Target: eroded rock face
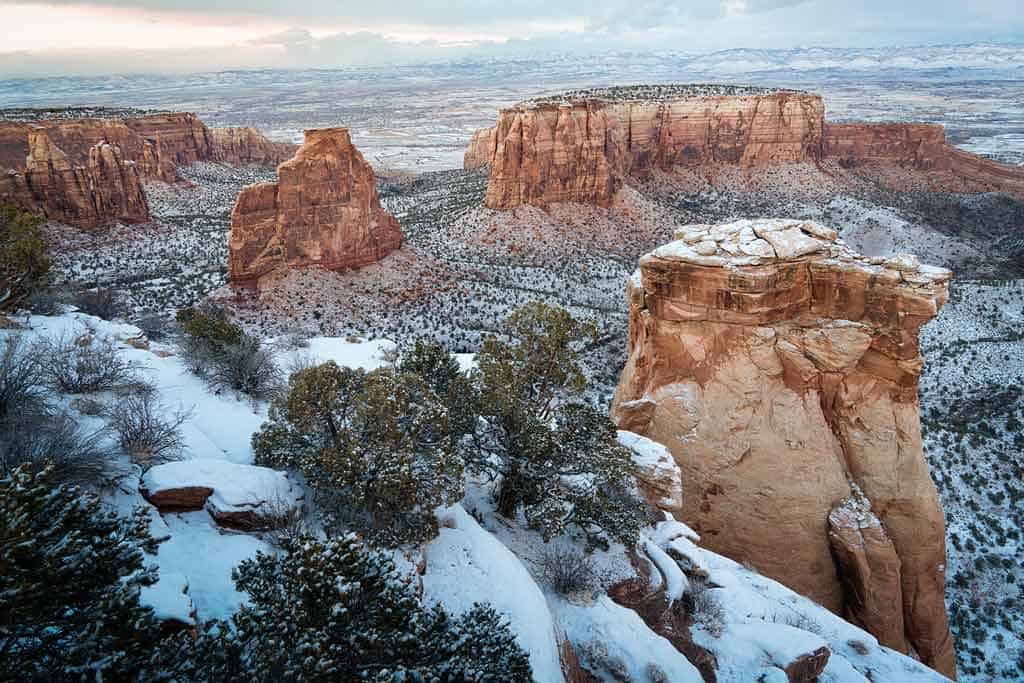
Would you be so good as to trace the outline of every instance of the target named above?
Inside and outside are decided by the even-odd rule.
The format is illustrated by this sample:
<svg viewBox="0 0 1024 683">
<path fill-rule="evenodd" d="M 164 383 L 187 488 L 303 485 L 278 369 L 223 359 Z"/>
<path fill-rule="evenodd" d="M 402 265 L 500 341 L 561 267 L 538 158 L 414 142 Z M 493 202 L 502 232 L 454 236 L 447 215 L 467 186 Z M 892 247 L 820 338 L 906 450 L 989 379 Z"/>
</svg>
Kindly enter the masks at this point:
<svg viewBox="0 0 1024 683">
<path fill-rule="evenodd" d="M 212 136 L 214 157 L 218 160 L 233 164 L 250 164 L 262 166 L 276 166 L 291 158 L 298 149 L 298 145 L 270 141 L 256 129 L 251 127 L 210 128 Z"/>
<path fill-rule="evenodd" d="M 468 170 L 485 167 L 489 165 L 494 154 L 494 149 L 496 141 L 495 128 L 485 128 L 475 132 L 464 155 L 464 168 Z"/>
<path fill-rule="evenodd" d="M 261 276 L 280 268 L 315 265 L 334 270 L 361 267 L 377 261 L 401 246 L 403 238 L 398 221 L 380 206 L 373 170 L 352 143 L 346 128 L 306 130 L 304 144 L 293 158 L 278 167 L 278 182 L 252 185 L 243 189 L 234 207 L 229 245 L 229 270 L 232 283 L 255 284 Z"/>
<path fill-rule="evenodd" d="M 486 156 L 491 169 L 486 205 L 501 210 L 524 204 L 542 205 L 567 201 L 608 205 L 625 178 L 632 175 L 642 176 L 654 169 L 722 163 L 753 167 L 776 163 L 817 160 L 825 111 L 819 96 L 787 91 L 734 95 L 672 93 L 658 100 L 616 96 L 617 90 L 600 91 L 583 100 L 527 103 L 501 112 L 493 133 L 478 132 L 466 160 L 482 166 Z M 492 133 L 491 154 L 486 153 Z"/>
<path fill-rule="evenodd" d="M 643 434 L 667 446 L 683 470 L 683 502 L 677 516 L 693 524 L 708 548 L 745 562 L 838 613 L 864 611 L 843 590 L 859 580 L 844 573 L 854 566 L 878 565 L 883 576 L 896 570 L 880 539 L 873 539 L 867 565 L 833 560 L 828 515 L 859 487 L 899 559 L 899 595 L 906 641 L 932 668 L 954 676 L 955 666 L 943 597 L 945 558 L 943 513 L 922 452 L 917 387 L 922 361 L 917 343 L 920 327 L 935 316 L 947 297 L 948 271 L 917 264 L 915 258 L 865 259 L 845 248 L 832 229 L 810 222 L 764 220 L 687 228 L 678 232 L 679 239 L 644 256 L 627 289 L 630 305 L 629 355 L 611 411 L 620 427 Z M 885 610 L 863 623 L 893 643 L 894 613 Z M 894 577 L 887 575 L 877 595 L 859 599 L 875 605 L 892 586 Z M 837 540 L 856 548 L 858 538 Z"/>
<path fill-rule="evenodd" d="M 149 209 L 137 165 L 124 159 L 118 146 L 103 141 L 89 148 L 85 161 L 82 165 L 73 165 L 63 150 L 54 144 L 44 129 L 29 131 L 29 150 L 22 172 L 9 171 L 0 181 L 0 196 L 24 209 L 42 214 L 49 219 L 84 228 L 94 228 L 112 220 L 138 224 L 149 219 Z"/>
<path fill-rule="evenodd" d="M 0 167 L 8 170 L 0 179 L 0 200 L 11 202 L 25 209 L 40 212 L 50 219 L 81 227 L 92 228 L 115 221 L 135 223 L 149 220 L 148 207 L 141 181 L 156 180 L 170 183 L 179 181 L 178 167 L 204 161 L 273 166 L 290 157 L 297 146 L 271 142 L 252 128 L 209 129 L 192 113 L 168 113 L 129 118 L 47 120 L 29 123 L 0 123 Z"/>
<path fill-rule="evenodd" d="M 784 164 L 826 164 L 861 169 L 882 183 L 901 190 L 921 181 L 934 191 L 967 192 L 998 191 L 1024 195 L 1024 170 L 963 152 L 948 144 L 942 126 L 915 124 L 825 124 L 825 108 L 820 96 L 802 92 L 706 86 L 633 87 L 602 89 L 524 103 L 500 112 L 496 127 L 476 132 L 465 154 L 465 168 L 491 167 L 485 205 L 494 209 L 510 209 L 523 204 L 542 206 L 565 201 L 608 206 L 625 180 L 644 177 L 655 169 L 667 171 L 680 167 L 706 167 L 711 178 L 722 165 L 753 169 Z M 910 178 L 904 177 L 907 170 L 917 172 Z"/>
</svg>

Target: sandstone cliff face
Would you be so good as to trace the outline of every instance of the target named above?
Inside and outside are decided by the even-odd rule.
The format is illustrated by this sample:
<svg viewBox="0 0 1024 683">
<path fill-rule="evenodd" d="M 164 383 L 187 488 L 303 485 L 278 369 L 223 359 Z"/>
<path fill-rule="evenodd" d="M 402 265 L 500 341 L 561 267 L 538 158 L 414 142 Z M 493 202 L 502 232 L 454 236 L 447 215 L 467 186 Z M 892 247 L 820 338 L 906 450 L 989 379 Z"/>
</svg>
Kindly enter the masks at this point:
<svg viewBox="0 0 1024 683">
<path fill-rule="evenodd" d="M 676 165 L 733 164 L 749 167 L 817 160 L 825 112 L 820 98 L 813 95 L 783 91 L 765 94 L 680 97 L 659 102 L 587 100 L 564 103 L 529 104 L 502 111 L 493 133 L 479 132 L 466 156 L 466 163 L 481 165 L 486 157 L 492 168 L 485 205 L 503 210 L 526 203 L 539 205 L 567 201 L 608 205 L 626 176 L 642 176 L 655 168 L 670 169 Z"/>
<path fill-rule="evenodd" d="M 562 201 L 608 206 L 626 178 L 645 176 L 654 169 L 669 170 L 679 167 L 704 167 L 711 171 L 724 165 L 752 169 L 782 164 L 834 162 L 840 166 L 873 172 L 881 182 L 902 190 L 923 179 L 931 190 L 961 192 L 1000 191 L 1024 196 L 1024 169 L 993 162 L 948 145 L 942 126 L 919 124 L 825 124 L 824 103 L 818 95 L 786 91 L 727 94 L 688 93 L 684 87 L 658 98 L 633 99 L 627 94 L 637 89 L 611 89 L 560 101 L 529 102 L 500 112 L 496 127 L 476 132 L 463 158 L 465 168 L 491 167 L 485 206 L 505 210 L 524 204 L 541 206 Z M 921 173 L 910 180 L 893 171 L 912 170 Z"/>
<path fill-rule="evenodd" d="M 629 355 L 611 411 L 620 428 L 643 434 L 667 446 L 683 470 L 684 501 L 678 516 L 692 523 L 710 549 L 753 564 L 765 574 L 865 625 L 888 644 L 906 651 L 908 644 L 927 664 L 950 676 L 956 672 L 943 598 L 945 558 L 943 514 L 921 448 L 917 383 L 922 364 L 917 342 L 920 327 L 936 315 L 947 296 L 948 271 L 919 265 L 910 257 L 885 261 L 860 257 L 837 241 L 835 231 L 819 224 L 790 221 L 745 221 L 722 226 L 694 226 L 679 233 L 680 239 L 644 256 L 628 288 L 630 307 Z M 878 522 L 877 528 L 835 511 L 858 492 Z"/>
<path fill-rule="evenodd" d="M 495 137 L 495 128 L 485 128 L 475 132 L 464 155 L 464 168 L 468 170 L 489 166 L 495 151 L 496 138 Z"/>
<path fill-rule="evenodd" d="M 211 128 L 214 154 L 216 160 L 234 164 L 252 164 L 262 166 L 276 166 L 291 158 L 298 149 L 298 145 L 270 141 L 255 128 L 247 127 Z"/>
<path fill-rule="evenodd" d="M 251 128 L 209 129 L 192 113 L 172 113 L 120 119 L 76 119 L 0 124 L 0 166 L 9 170 L 0 179 L 0 199 L 43 214 L 50 219 L 81 227 L 92 228 L 116 220 L 133 223 L 149 220 L 148 208 L 141 180 L 179 181 L 178 167 L 201 161 L 217 161 L 235 164 L 275 165 L 290 157 L 297 146 L 271 142 Z"/>
<path fill-rule="evenodd" d="M 129 223 L 145 222 L 149 217 L 149 210 L 138 168 L 133 162 L 125 161 L 117 145 L 101 142 L 89 147 L 84 165 L 73 165 L 65 154 L 50 138 L 44 129 L 29 132 L 29 153 L 26 158 L 24 172 L 9 171 L 0 181 L 0 196 L 24 209 L 41 213 L 49 219 L 84 228 L 93 228 L 114 219 Z"/>
<path fill-rule="evenodd" d="M 278 167 L 278 182 L 253 185 L 243 189 L 234 207 L 229 245 L 229 269 L 232 283 L 253 284 L 261 276 L 279 268 L 315 265 L 330 269 L 357 268 L 378 261 L 401 245 L 403 237 L 397 220 L 383 209 L 379 202 L 372 169 L 352 143 L 346 128 L 306 130 L 304 144 L 293 158 Z"/>
</svg>

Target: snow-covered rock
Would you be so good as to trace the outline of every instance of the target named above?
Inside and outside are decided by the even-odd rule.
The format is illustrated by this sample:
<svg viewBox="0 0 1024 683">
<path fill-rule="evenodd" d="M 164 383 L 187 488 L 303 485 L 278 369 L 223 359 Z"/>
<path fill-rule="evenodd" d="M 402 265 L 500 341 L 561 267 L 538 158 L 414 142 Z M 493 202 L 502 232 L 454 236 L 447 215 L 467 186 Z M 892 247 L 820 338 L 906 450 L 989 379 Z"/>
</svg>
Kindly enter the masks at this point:
<svg viewBox="0 0 1024 683">
<path fill-rule="evenodd" d="M 457 615 L 467 611 L 476 603 L 488 602 L 500 613 L 507 617 L 520 645 L 529 654 L 535 680 L 541 683 L 559 683 L 563 680 L 555 624 L 544 595 L 520 560 L 501 542 L 477 523 L 459 504 L 440 512 L 441 529 L 438 537 L 427 546 L 425 553 L 426 571 L 423 577 L 424 598 L 430 603 L 442 605 L 446 611 Z"/>
<path fill-rule="evenodd" d="M 284 473 L 269 468 L 231 463 L 223 460 L 196 459 L 167 463 L 150 468 L 142 477 L 140 489 L 147 500 L 161 510 L 183 511 L 205 508 L 220 525 L 235 528 L 251 529 L 272 526 L 274 519 L 290 515 L 302 507 L 303 489 Z"/>
<path fill-rule="evenodd" d="M 648 438 L 629 431 L 618 430 L 618 443 L 630 450 L 633 456 L 633 461 L 637 468 L 637 478 L 642 489 L 656 507 L 666 510 L 678 510 L 682 505 L 682 484 L 680 468 L 666 447 Z"/>
</svg>

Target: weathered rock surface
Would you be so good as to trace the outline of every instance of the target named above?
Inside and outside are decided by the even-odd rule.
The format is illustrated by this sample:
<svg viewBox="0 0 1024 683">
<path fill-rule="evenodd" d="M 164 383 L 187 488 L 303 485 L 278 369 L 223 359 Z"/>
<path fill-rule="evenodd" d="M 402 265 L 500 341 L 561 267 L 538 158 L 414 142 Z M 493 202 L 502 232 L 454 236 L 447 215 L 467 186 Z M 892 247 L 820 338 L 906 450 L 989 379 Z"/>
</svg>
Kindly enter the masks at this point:
<svg viewBox="0 0 1024 683">
<path fill-rule="evenodd" d="M 743 561 L 839 613 L 854 608 L 844 590 L 844 567 L 833 560 L 828 521 L 830 512 L 859 486 L 892 543 L 900 563 L 899 596 L 906 640 L 925 662 L 948 676 L 956 673 L 943 596 L 945 557 L 943 514 L 921 448 L 917 384 L 922 364 L 917 332 L 945 303 L 950 272 L 902 258 L 876 266 L 846 248 L 826 226 L 795 221 L 761 220 L 681 229 L 677 240 L 642 257 L 639 272 L 629 282 L 630 322 L 629 356 L 611 410 L 618 425 L 667 445 L 683 471 L 683 504 L 677 516 L 692 523 L 710 549 Z M 885 639 L 893 639 L 886 615 Z"/>
<path fill-rule="evenodd" d="M 343 128 L 306 130 L 304 144 L 293 158 L 278 167 L 278 182 L 253 185 L 243 189 L 234 207 L 229 245 L 229 269 L 232 283 L 254 284 L 261 276 L 283 267 L 319 266 L 334 270 L 356 268 L 376 262 L 402 245 L 403 238 L 398 221 L 380 206 L 373 170 L 351 142 L 348 131 Z"/>
<path fill-rule="evenodd" d="M 28 123 L 0 123 L 0 167 L 8 170 L 0 179 L 0 201 L 9 201 L 29 210 L 42 212 L 48 218 L 80 227 L 92 228 L 117 220 L 133 224 L 148 220 L 148 208 L 141 180 L 179 181 L 177 167 L 201 161 L 217 161 L 234 164 L 275 165 L 293 154 L 296 146 L 271 142 L 252 128 L 209 129 L 192 113 L 170 113 L 128 118 L 47 120 Z"/>
<path fill-rule="evenodd" d="M 485 128 L 475 132 L 464 155 L 464 168 L 468 170 L 485 167 L 489 165 L 494 154 L 496 141 L 495 128 Z"/>
<path fill-rule="evenodd" d="M 755 89 L 673 86 L 652 95 L 649 88 L 612 88 L 524 103 L 500 112 L 496 127 L 476 132 L 465 154 L 465 168 L 491 167 L 485 206 L 505 210 L 524 204 L 543 206 L 564 201 L 608 206 L 626 178 L 645 176 L 655 169 L 734 166 L 750 169 L 782 164 L 834 162 L 841 166 L 881 170 L 906 169 L 929 173 L 926 180 L 931 189 L 950 191 L 1000 191 L 1024 194 L 1024 170 L 977 157 L 947 144 L 942 126 L 910 124 L 826 124 L 822 97 L 802 92 Z M 880 181 L 899 185 L 905 179 L 882 172 Z"/>
<path fill-rule="evenodd" d="M 642 493 L 653 507 L 663 510 L 679 510 L 682 506 L 682 489 L 681 472 L 671 453 L 664 446 L 638 434 L 627 431 L 620 430 L 617 437 L 618 443 L 628 449 L 632 454 L 633 462 L 637 469 L 636 476 Z"/>
<path fill-rule="evenodd" d="M 140 491 L 148 501 L 162 511 L 181 511 L 206 509 L 217 523 L 222 526 L 246 530 L 272 528 L 300 510 L 303 503 L 302 489 L 285 474 L 269 468 L 237 464 L 219 460 L 196 459 L 168 463 L 150 468 L 142 477 Z"/>
<path fill-rule="evenodd" d="M 42 214 L 49 219 L 84 228 L 93 228 L 111 220 L 119 220 L 129 224 L 143 222 L 149 219 L 149 209 L 138 168 L 134 163 L 124 159 L 117 145 L 101 142 L 89 148 L 84 164 L 74 166 L 63 151 L 54 143 L 44 129 L 28 132 L 29 150 L 22 172 L 9 171 L 0 178 L 0 197 L 24 209 Z"/>
<path fill-rule="evenodd" d="M 292 157 L 298 149 L 298 145 L 271 141 L 256 129 L 251 127 L 227 127 L 210 129 L 212 135 L 214 159 L 233 164 L 251 164 L 261 166 L 275 167 Z"/>
</svg>

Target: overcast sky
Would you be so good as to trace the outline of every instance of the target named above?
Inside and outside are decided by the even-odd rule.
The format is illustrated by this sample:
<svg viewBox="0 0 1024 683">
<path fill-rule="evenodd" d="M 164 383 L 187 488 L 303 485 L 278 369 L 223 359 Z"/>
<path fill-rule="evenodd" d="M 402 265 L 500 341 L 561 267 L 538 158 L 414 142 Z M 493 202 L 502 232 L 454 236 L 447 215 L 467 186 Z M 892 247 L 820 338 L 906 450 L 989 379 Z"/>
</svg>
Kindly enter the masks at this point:
<svg viewBox="0 0 1024 683">
<path fill-rule="evenodd" d="M 712 50 L 739 47 L 783 48 L 801 46 L 868 47 L 976 42 L 1024 42 L 1024 0 L 543 0 L 121 0 L 29 2 L 0 0 L 0 76 L 167 70 L 203 70 L 273 66 L 290 67 L 378 64 L 467 56 L 538 55 L 553 51 L 597 52 L 610 49 Z"/>
</svg>

